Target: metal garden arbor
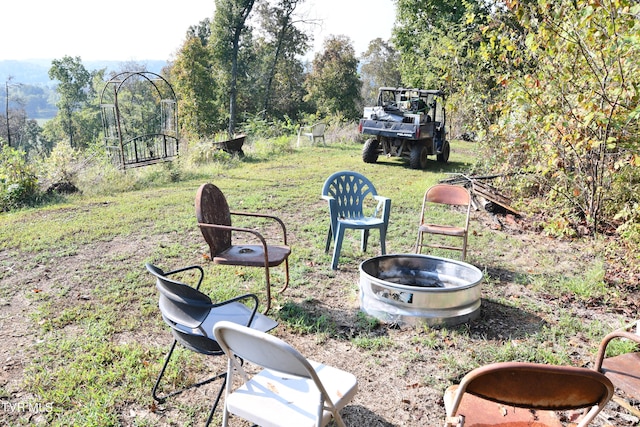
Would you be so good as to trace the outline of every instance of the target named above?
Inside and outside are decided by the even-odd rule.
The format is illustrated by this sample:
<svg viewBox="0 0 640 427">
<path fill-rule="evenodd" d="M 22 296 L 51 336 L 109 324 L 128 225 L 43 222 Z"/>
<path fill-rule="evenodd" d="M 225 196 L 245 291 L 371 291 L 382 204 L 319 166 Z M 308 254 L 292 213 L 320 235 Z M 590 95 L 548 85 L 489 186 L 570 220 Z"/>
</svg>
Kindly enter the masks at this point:
<svg viewBox="0 0 640 427">
<path fill-rule="evenodd" d="M 106 83 L 100 98 L 104 137 L 107 153 L 114 164 L 121 169 L 133 168 L 171 160 L 178 155 L 178 122 L 177 99 L 174 91 L 168 81 L 158 74 L 146 71 L 124 72 L 115 75 Z"/>
</svg>

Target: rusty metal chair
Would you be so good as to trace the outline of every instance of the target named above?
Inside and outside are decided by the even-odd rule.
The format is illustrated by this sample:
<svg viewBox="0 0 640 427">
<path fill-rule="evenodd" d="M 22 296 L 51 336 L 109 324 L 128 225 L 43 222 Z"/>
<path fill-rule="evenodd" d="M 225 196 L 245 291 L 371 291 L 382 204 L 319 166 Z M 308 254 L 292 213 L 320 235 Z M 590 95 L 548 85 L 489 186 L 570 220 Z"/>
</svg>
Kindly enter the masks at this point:
<svg viewBox="0 0 640 427">
<path fill-rule="evenodd" d="M 264 313 L 269 311 L 271 303 L 271 291 L 270 268 L 284 264 L 285 283 L 279 292 L 283 292 L 289 284 L 289 269 L 288 260 L 291 250 L 287 243 L 287 237 L 286 228 L 283 222 L 275 216 L 266 214 L 231 211 L 224 195 L 219 188 L 212 184 L 208 183 L 200 186 L 195 199 L 195 208 L 198 225 L 206 242 L 210 246 L 211 260 L 214 264 L 254 267 L 263 267 L 265 272 L 266 286 L 266 306 Z M 268 243 L 259 230 L 232 226 L 231 215 L 264 219 L 275 222 L 282 234 L 282 244 L 274 245 Z M 233 236 L 253 237 L 253 242 L 238 244 L 233 242 Z"/>
<path fill-rule="evenodd" d="M 359 173 L 348 171 L 341 171 L 333 174 L 325 181 L 322 191 L 322 198 L 329 203 L 330 224 L 324 252 L 328 253 L 333 236 L 334 248 L 332 260 L 332 269 L 336 271 L 341 250 L 345 229 L 362 229 L 361 250 L 365 253 L 367 246 L 370 229 L 378 229 L 380 234 L 381 255 L 386 255 L 386 234 L 390 215 L 391 199 L 378 195 L 372 182 Z M 369 199 L 375 202 L 375 208 L 370 212 L 364 211 Z"/>
<path fill-rule="evenodd" d="M 450 386 L 446 391 L 444 399 L 446 412 L 445 427 L 481 426 L 520 427 L 524 426 L 539 427 L 564 426 L 555 412 L 562 411 L 588 409 L 576 426 L 581 427 L 587 426 L 604 407 L 613 395 L 613 385 L 609 379 L 601 373 L 586 368 L 515 362 L 504 362 L 487 365 L 476 369 L 464 376 L 459 385 Z"/>
<path fill-rule="evenodd" d="M 460 251 L 463 262 L 466 258 L 471 202 L 470 192 L 462 186 L 446 184 L 438 184 L 429 188 L 424 195 L 418 229 L 418 235 L 415 249 L 415 253 L 421 253 L 423 247 Z M 455 222 L 454 216 L 448 215 L 449 220 L 444 224 L 436 223 L 432 223 L 436 205 L 463 206 L 465 208 L 465 218 Z M 448 241 L 433 240 L 434 234 L 445 238 L 443 239 L 458 238 L 462 239 L 462 245 L 454 245 Z M 431 235 L 432 239 L 427 243 L 424 242 L 424 234 Z"/>
<path fill-rule="evenodd" d="M 166 272 L 152 264 L 146 264 L 146 268 L 156 279 L 156 286 L 160 294 L 159 305 L 163 320 L 170 326 L 174 341 L 165 357 L 165 361 L 152 390 L 152 397 L 159 403 L 186 390 L 204 385 L 220 379 L 222 383 L 210 411 L 206 425 L 210 423 L 225 387 L 226 372 L 222 372 L 207 379 L 195 383 L 181 389 L 159 394 L 160 384 L 178 342 L 184 347 L 194 352 L 210 356 L 221 356 L 225 354 L 214 336 L 214 326 L 221 321 L 228 321 L 262 331 L 269 331 L 277 326 L 277 322 L 257 312 L 258 298 L 253 294 L 246 294 L 224 301 L 215 303 L 199 289 L 204 277 L 204 270 L 199 266 L 190 266 Z M 197 285 L 194 287 L 170 277 L 190 270 L 197 271 L 198 275 Z M 248 301 L 252 306 L 243 303 Z"/>
<path fill-rule="evenodd" d="M 606 335 L 600 344 L 598 353 L 596 358 L 595 369 L 605 375 L 611 380 L 615 387 L 623 392 L 626 397 L 640 401 L 640 320 L 616 330 Z M 608 345 L 614 340 L 628 340 L 637 344 L 636 351 L 632 351 L 611 357 L 606 356 Z M 625 398 L 617 396 L 613 396 L 613 400 L 628 411 L 638 417 L 640 417 L 640 409 L 629 404 Z M 632 332 L 633 324 L 637 325 L 636 333 Z"/>
</svg>

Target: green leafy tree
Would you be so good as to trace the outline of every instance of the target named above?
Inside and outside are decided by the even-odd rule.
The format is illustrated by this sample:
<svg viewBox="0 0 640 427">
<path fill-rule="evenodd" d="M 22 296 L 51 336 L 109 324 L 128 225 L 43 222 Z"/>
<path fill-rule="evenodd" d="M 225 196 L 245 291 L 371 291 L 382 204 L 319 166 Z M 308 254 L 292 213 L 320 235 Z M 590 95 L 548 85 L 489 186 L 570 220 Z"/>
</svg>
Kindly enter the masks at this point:
<svg viewBox="0 0 640 427">
<path fill-rule="evenodd" d="M 312 70 L 307 76 L 305 84 L 307 90 L 306 101 L 312 103 L 321 115 L 341 115 L 347 119 L 357 119 L 360 115 L 359 107 L 361 100 L 360 92 L 362 84 L 358 76 L 357 70 L 358 62 L 351 42 L 347 36 L 332 36 L 325 41 L 323 51 L 316 54 L 312 64 Z"/>
<path fill-rule="evenodd" d="M 394 29 L 393 41 L 401 56 L 400 67 L 403 82 L 407 85 L 444 90 L 447 95 L 449 132 L 455 135 L 464 131 L 471 127 L 477 128 L 486 126 L 491 119 L 487 107 L 495 93 L 496 84 L 492 75 L 490 63 L 477 53 L 484 38 L 483 32 L 491 15 L 490 3 L 480 0 L 430 0 L 418 2 L 407 0 L 399 0 L 397 6 L 397 23 Z"/>
<path fill-rule="evenodd" d="M 534 2 L 507 2 L 508 12 L 513 18 L 496 21 L 488 28 L 485 55 L 496 59 L 496 69 L 500 71 L 499 81 L 504 88 L 504 98 L 494 106 L 501 119 L 491 128 L 495 152 L 502 154 L 499 161 L 509 170 L 525 170 L 533 173 L 535 187 L 559 208 L 552 210 L 570 222 L 596 232 L 626 208 L 631 211 L 626 217 L 638 220 L 640 158 L 637 136 L 639 132 L 640 98 L 637 81 L 640 74 L 640 4 L 631 0 L 608 0 L 596 2 L 586 0 L 540 1 Z M 625 176 L 625 185 L 617 185 L 618 176 Z"/>
<path fill-rule="evenodd" d="M 229 97 L 229 115 L 228 132 L 230 136 L 235 134 L 238 106 L 238 81 L 243 65 L 243 56 L 241 50 L 246 46 L 251 47 L 250 38 L 251 29 L 247 24 L 247 20 L 256 0 L 215 0 L 216 7 L 212 27 L 212 34 L 211 41 L 214 60 L 219 68 L 218 77 L 229 76 L 223 80 L 227 85 Z"/>
<path fill-rule="evenodd" d="M 224 103 L 220 96 L 218 83 L 214 76 L 212 69 L 213 56 L 208 46 L 208 34 L 205 29 L 211 27 L 208 18 L 199 25 L 200 30 L 192 28 L 185 41 L 178 53 L 170 71 L 171 79 L 179 99 L 180 120 L 183 131 L 196 137 L 210 136 L 224 126 L 224 119 L 226 115 L 222 110 Z"/>
<path fill-rule="evenodd" d="M 57 104 L 59 110 L 61 125 L 72 146 L 76 146 L 75 135 L 75 126 L 73 118 L 73 113 L 83 107 L 87 101 L 91 90 L 91 74 L 86 70 L 81 61 L 81 57 L 75 57 L 65 56 L 61 59 L 56 59 L 52 61 L 52 65 L 49 71 L 49 77 L 53 80 L 57 80 L 58 84 L 56 90 L 59 96 Z"/>
<path fill-rule="evenodd" d="M 296 23 L 302 22 L 296 17 L 295 13 L 299 6 L 305 0 L 278 0 L 274 5 L 267 3 L 261 3 L 257 9 L 262 31 L 265 35 L 262 41 L 262 56 L 266 59 L 261 63 L 265 64 L 262 81 L 264 82 L 262 111 L 265 118 L 271 112 L 280 115 L 292 113 L 292 107 L 299 107 L 302 100 L 302 87 L 299 80 L 294 76 L 300 76 L 303 69 L 302 65 L 296 57 L 305 53 L 308 48 L 309 36 L 296 27 Z M 280 111 L 272 112 L 272 106 Z"/>
<path fill-rule="evenodd" d="M 362 97 L 365 105 L 374 105 L 377 99 L 378 89 L 383 86 L 398 87 L 402 86 L 401 76 L 399 68 L 400 56 L 392 44 L 380 38 L 376 38 L 369 43 L 367 51 L 365 51 L 360 59 L 361 65 L 361 78 L 363 82 L 362 91 Z"/>
<path fill-rule="evenodd" d="M 447 62 L 440 59 L 444 53 L 443 43 L 463 20 L 469 3 L 465 0 L 429 0 L 417 2 L 412 0 L 397 0 L 397 21 L 393 33 L 393 41 L 401 55 L 400 68 L 403 80 L 409 86 L 436 88 L 444 88 L 444 75 L 449 69 Z"/>
</svg>

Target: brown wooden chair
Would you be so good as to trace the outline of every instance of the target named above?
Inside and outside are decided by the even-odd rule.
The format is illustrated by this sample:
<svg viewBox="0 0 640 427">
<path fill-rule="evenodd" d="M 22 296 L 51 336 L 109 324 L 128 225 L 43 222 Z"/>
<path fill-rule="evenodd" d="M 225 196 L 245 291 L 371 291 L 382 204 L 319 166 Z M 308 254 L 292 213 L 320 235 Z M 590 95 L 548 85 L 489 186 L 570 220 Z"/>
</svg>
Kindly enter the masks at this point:
<svg viewBox="0 0 640 427">
<path fill-rule="evenodd" d="M 640 325 L 638 325 L 636 333 L 632 332 L 632 324 L 609 333 L 601 342 L 595 364 L 595 369 L 604 374 L 611 380 L 615 387 L 623 392 L 628 398 L 640 400 Z M 611 357 L 606 357 L 607 347 L 614 339 L 628 340 L 637 343 L 636 350 L 615 356 Z M 618 404 L 636 416 L 640 418 L 640 409 L 629 404 L 625 398 L 614 395 L 613 400 Z"/>
<path fill-rule="evenodd" d="M 415 251 L 417 253 L 421 253 L 423 247 L 427 247 L 450 250 L 461 251 L 461 259 L 465 260 L 466 256 L 471 202 L 471 198 L 468 190 L 462 186 L 446 184 L 438 184 L 431 187 L 426 191 L 424 196 L 418 229 L 418 234 Z M 457 222 L 453 219 L 444 224 L 433 223 L 433 214 L 435 211 L 435 205 L 465 206 L 466 210 L 466 218 Z M 442 241 L 433 239 L 424 244 L 424 234 L 444 236 L 446 238 L 462 238 L 462 244 L 458 246 L 452 244 L 448 241 Z"/>
<path fill-rule="evenodd" d="M 459 385 L 451 386 L 446 390 L 444 400 L 446 412 L 445 427 L 487 427 L 491 426 L 510 427 L 539 427 L 564 426 L 555 412 L 582 409 L 589 409 L 576 426 L 581 427 L 588 425 L 604 407 L 613 395 L 613 385 L 609 379 L 601 373 L 585 368 L 516 362 L 503 362 L 488 365 L 475 369 L 464 376 Z"/>
<path fill-rule="evenodd" d="M 230 211 L 226 198 L 219 188 L 212 184 L 208 183 L 202 185 L 197 192 L 195 203 L 197 221 L 202 234 L 210 249 L 211 261 L 216 264 L 255 267 L 263 267 L 265 271 L 266 285 L 266 306 L 264 313 L 269 312 L 271 301 L 271 291 L 270 268 L 284 264 L 285 278 L 285 283 L 280 292 L 284 291 L 289 283 L 289 271 L 288 260 L 291 250 L 287 243 L 286 227 L 280 219 L 272 215 L 244 212 Z M 282 233 L 282 244 L 274 245 L 268 243 L 259 230 L 232 226 L 231 215 L 265 219 L 274 221 Z M 243 238 L 252 237 L 247 243 L 238 243 L 233 240 L 238 234 Z"/>
</svg>

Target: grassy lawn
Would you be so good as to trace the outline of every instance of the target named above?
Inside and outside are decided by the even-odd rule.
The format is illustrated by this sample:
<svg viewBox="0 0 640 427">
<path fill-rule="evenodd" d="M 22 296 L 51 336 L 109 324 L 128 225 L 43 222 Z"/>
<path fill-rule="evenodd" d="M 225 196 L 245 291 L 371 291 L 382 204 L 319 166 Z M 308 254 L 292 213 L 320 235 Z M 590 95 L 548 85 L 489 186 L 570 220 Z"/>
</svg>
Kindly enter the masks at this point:
<svg viewBox="0 0 640 427">
<path fill-rule="evenodd" d="M 322 184 L 331 173 L 345 169 L 362 173 L 374 183 L 379 193 L 392 198 L 391 222 L 387 237 L 387 253 L 411 253 L 424 189 L 451 173 L 469 171 L 475 159 L 473 143 L 453 142 L 450 162 L 444 165 L 432 160 L 427 170 L 413 170 L 397 159 L 381 159 L 378 164 L 363 164 L 359 144 L 331 144 L 266 155 L 249 152 L 246 159 L 225 164 L 213 164 L 182 173 L 175 182 L 151 184 L 145 189 L 109 195 L 69 197 L 63 204 L 0 214 L 0 321 L 4 343 L 0 355 L 5 366 L 0 376 L 0 423 L 4 425 L 115 426 L 202 425 L 216 387 L 198 389 L 157 406 L 151 397 L 151 389 L 172 339 L 158 312 L 155 283 L 143 267 L 148 261 L 168 270 L 199 263 L 205 270 L 204 289 L 215 301 L 249 291 L 263 294 L 263 270 L 214 266 L 207 261 L 208 249 L 195 224 L 194 196 L 201 183 L 213 182 L 225 193 L 231 209 L 275 214 L 285 222 L 292 248 L 290 290 L 275 296 L 270 314 L 281 323 L 273 333 L 286 339 L 307 356 L 357 373 L 362 386 L 354 404 L 344 411 L 348 425 L 365 425 L 363 420 L 376 420 L 372 425 L 440 425 L 445 413 L 441 403 L 442 390 L 474 367 L 497 360 L 526 360 L 589 366 L 600 338 L 609 330 L 633 319 L 623 309 L 625 296 L 603 282 L 607 261 L 598 256 L 598 242 L 554 242 L 544 237 L 518 231 L 494 230 L 488 212 L 474 211 L 467 261 L 485 272 L 482 315 L 478 321 L 449 328 L 397 328 L 382 324 L 358 312 L 358 265 L 362 260 L 379 253 L 378 235 L 372 232 L 368 254 L 360 253 L 357 233 L 346 233 L 338 272 L 330 269 L 331 255 L 323 253 L 329 219 L 326 203 L 319 198 Z M 223 364 L 180 349 L 166 375 L 171 386 L 190 384 Z M 284 277 L 274 268 L 274 291 Z M 166 166 L 151 166 L 161 175 Z"/>
</svg>

